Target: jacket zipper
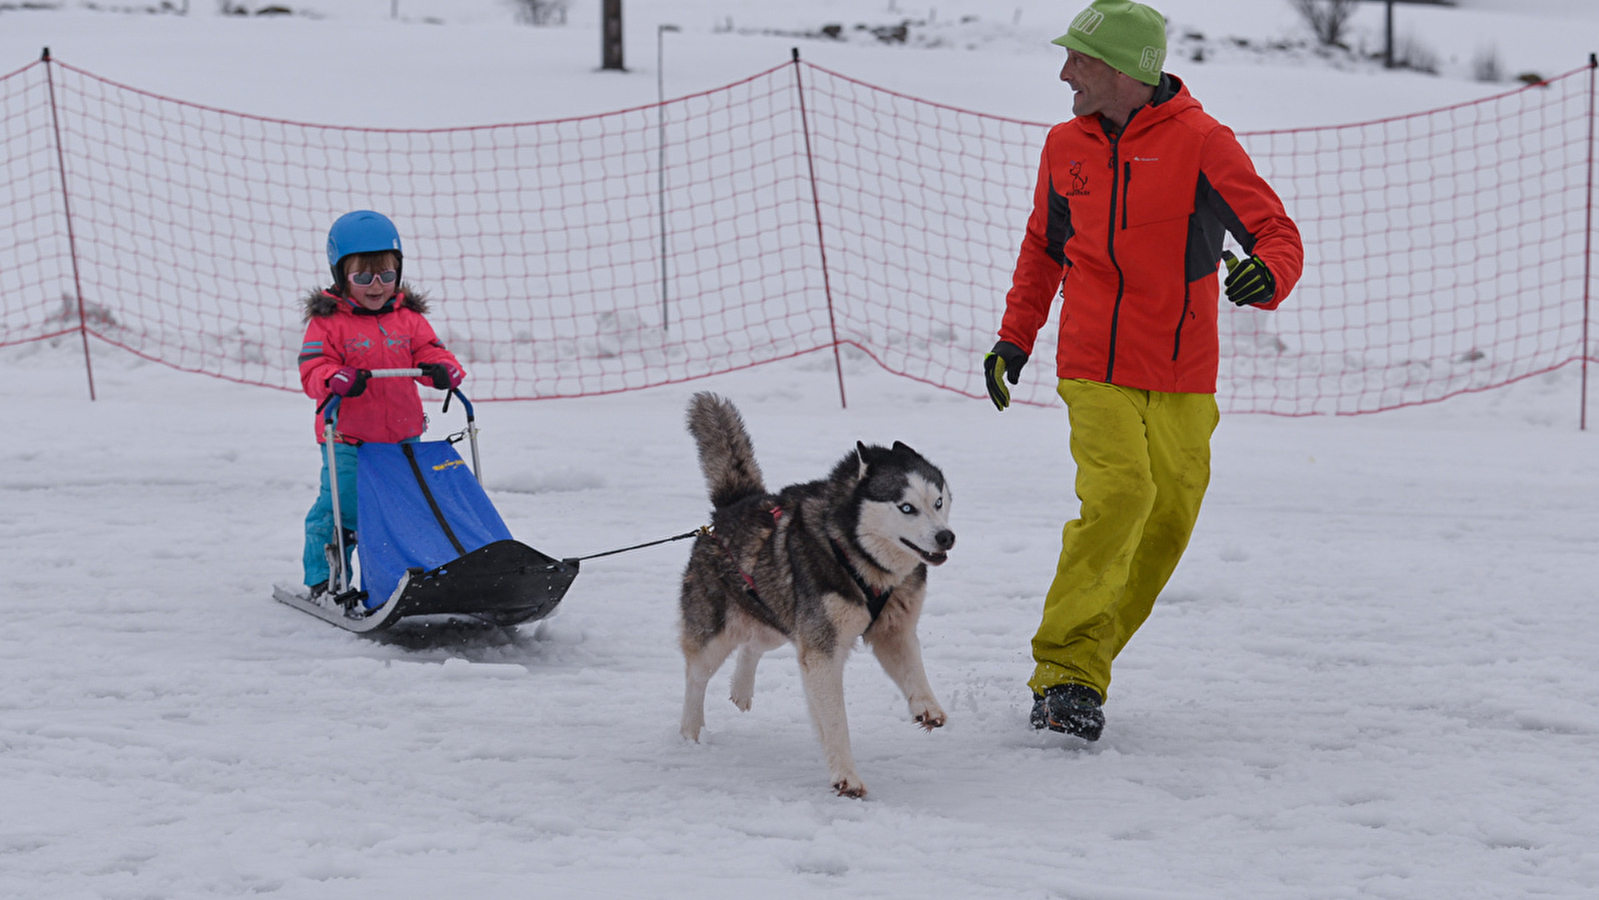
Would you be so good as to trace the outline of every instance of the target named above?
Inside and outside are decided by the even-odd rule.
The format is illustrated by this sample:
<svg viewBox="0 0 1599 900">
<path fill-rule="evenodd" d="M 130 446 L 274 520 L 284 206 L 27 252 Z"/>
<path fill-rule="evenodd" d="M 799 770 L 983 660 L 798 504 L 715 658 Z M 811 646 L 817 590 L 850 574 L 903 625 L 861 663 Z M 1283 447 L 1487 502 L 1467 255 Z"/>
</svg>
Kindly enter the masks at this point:
<svg viewBox="0 0 1599 900">
<path fill-rule="evenodd" d="M 1119 161 L 1119 141 L 1121 133 L 1110 137 L 1111 151 L 1110 167 L 1112 176 L 1110 204 L 1111 226 L 1107 231 L 1108 256 L 1118 275 L 1118 283 L 1111 320 L 1105 381 L 1113 384 L 1120 307 L 1125 290 L 1125 274 L 1116 258 L 1115 249 L 1115 221 L 1118 196 L 1124 189 L 1120 183 L 1118 165 Z"/>
</svg>

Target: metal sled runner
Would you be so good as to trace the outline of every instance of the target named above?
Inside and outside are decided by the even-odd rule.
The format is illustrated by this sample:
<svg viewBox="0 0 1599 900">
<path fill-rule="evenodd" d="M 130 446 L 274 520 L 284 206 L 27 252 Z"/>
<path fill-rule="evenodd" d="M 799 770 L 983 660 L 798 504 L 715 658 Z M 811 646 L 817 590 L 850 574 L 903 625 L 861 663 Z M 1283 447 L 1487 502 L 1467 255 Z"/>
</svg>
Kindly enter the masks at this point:
<svg viewBox="0 0 1599 900">
<path fill-rule="evenodd" d="M 467 429 L 444 440 L 361 444 L 356 486 L 359 500 L 359 588 L 352 583 L 337 489 L 333 490 L 334 542 L 326 546 L 330 569 L 329 590 L 315 599 L 281 587 L 274 590 L 275 599 L 353 632 L 378 632 L 400 621 L 427 616 L 469 617 L 503 626 L 544 618 L 554 611 L 579 571 L 578 559 L 557 560 L 513 539 L 482 488 L 473 405 L 456 389 L 449 396 L 459 399 L 466 413 Z M 331 483 L 338 484 L 333 440 L 339 397 L 327 402 L 324 438 Z M 374 370 L 370 377 L 418 377 L 420 369 Z M 469 440 L 473 463 L 470 470 L 453 445 L 465 435 Z"/>
</svg>

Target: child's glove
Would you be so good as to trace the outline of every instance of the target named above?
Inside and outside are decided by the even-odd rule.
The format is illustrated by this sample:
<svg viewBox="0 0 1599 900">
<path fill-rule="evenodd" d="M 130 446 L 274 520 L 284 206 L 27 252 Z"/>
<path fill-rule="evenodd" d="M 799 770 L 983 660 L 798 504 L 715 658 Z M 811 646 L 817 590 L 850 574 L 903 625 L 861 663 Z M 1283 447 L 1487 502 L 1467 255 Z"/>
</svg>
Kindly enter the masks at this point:
<svg viewBox="0 0 1599 900">
<path fill-rule="evenodd" d="M 370 371 L 349 366 L 343 366 L 327 379 L 326 385 L 333 394 L 346 398 L 355 398 L 365 391 Z"/>
<path fill-rule="evenodd" d="M 420 363 L 417 367 L 424 377 L 430 378 L 433 387 L 439 390 L 453 390 L 461 384 L 464 378 L 464 373 L 454 365 L 446 363 Z"/>
<path fill-rule="evenodd" d="M 1275 297 L 1275 279 L 1264 262 L 1254 255 L 1241 262 L 1229 251 L 1224 251 L 1223 258 L 1229 273 L 1224 283 L 1227 298 L 1237 306 L 1267 304 Z"/>
<path fill-rule="evenodd" d="M 998 410 L 1004 411 L 1010 403 L 1010 393 L 1002 381 L 1007 380 L 1013 385 L 1018 383 L 1020 372 L 1028 359 L 1028 354 L 1012 343 L 1002 340 L 997 342 L 989 353 L 985 355 L 983 363 L 986 387 L 989 395 Z"/>
</svg>

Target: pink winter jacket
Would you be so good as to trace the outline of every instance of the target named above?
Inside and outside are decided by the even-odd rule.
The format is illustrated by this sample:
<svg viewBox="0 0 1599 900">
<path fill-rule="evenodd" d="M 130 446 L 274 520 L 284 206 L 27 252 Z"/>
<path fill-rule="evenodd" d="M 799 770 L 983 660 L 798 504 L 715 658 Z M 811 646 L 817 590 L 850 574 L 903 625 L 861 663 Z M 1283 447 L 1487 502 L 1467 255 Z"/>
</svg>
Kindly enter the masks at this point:
<svg viewBox="0 0 1599 900">
<path fill-rule="evenodd" d="M 402 283 L 394 299 L 378 311 L 369 311 L 325 290 L 311 294 L 303 299 L 307 328 L 298 360 L 299 373 L 304 392 L 319 403 L 330 394 L 326 381 L 336 370 L 347 365 L 360 369 L 413 368 L 422 363 L 448 363 L 460 368 L 457 358 L 444 347 L 425 318 L 426 299 Z M 336 422 L 336 439 L 346 443 L 375 442 L 392 443 L 421 435 L 425 428 L 422 404 L 415 384 L 407 378 L 371 379 L 361 395 L 341 401 Z M 318 442 L 323 440 L 324 416 L 318 412 L 315 425 Z M 415 383 L 430 385 L 429 380 L 418 378 Z"/>
</svg>

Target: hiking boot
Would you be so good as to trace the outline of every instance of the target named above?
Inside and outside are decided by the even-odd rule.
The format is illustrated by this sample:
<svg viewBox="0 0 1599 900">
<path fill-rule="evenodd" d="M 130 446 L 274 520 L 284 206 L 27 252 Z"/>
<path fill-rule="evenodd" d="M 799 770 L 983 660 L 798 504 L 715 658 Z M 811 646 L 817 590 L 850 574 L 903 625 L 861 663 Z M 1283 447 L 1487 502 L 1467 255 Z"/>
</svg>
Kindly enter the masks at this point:
<svg viewBox="0 0 1599 900">
<path fill-rule="evenodd" d="M 1047 688 L 1043 695 L 1033 694 L 1034 702 L 1030 717 L 1030 723 L 1034 729 L 1045 729 L 1070 734 L 1088 741 L 1095 741 L 1100 737 L 1104 723 L 1101 697 L 1094 689 L 1079 684 L 1064 684 Z"/>
</svg>

